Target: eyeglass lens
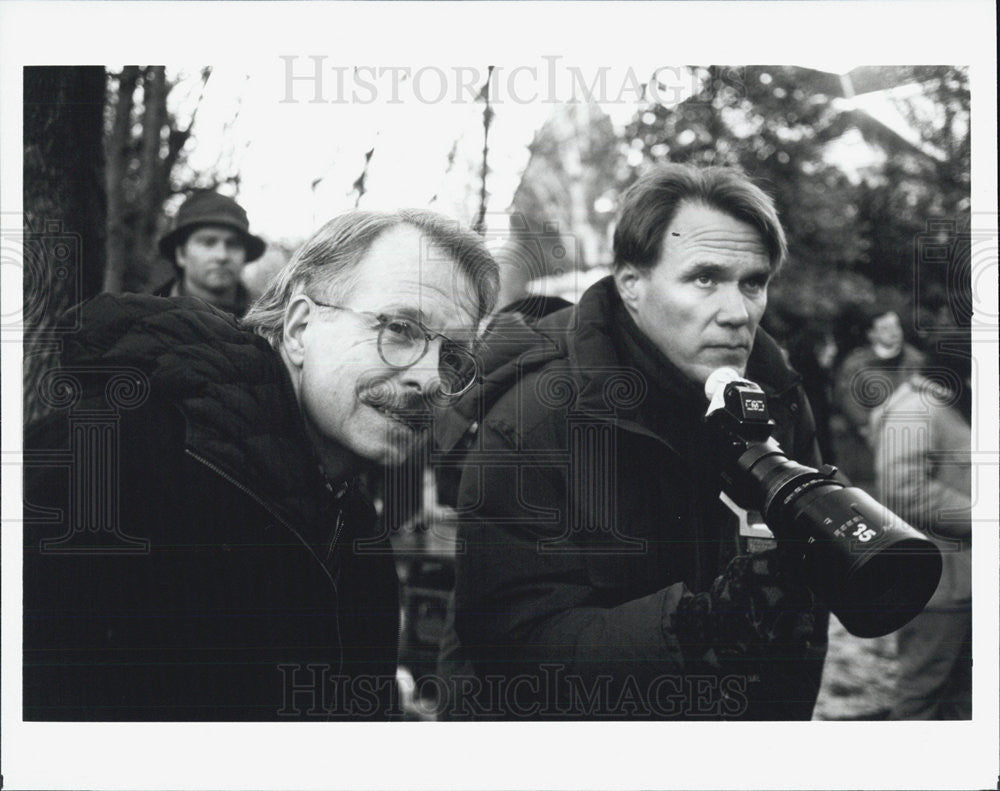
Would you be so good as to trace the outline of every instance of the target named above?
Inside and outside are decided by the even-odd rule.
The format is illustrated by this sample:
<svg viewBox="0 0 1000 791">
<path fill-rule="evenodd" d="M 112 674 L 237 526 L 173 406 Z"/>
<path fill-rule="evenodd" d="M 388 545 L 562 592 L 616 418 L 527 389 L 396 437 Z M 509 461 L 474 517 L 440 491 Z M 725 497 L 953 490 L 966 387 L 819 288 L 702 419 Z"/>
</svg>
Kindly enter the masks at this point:
<svg viewBox="0 0 1000 791">
<path fill-rule="evenodd" d="M 401 367 L 413 365 L 423 357 L 427 350 L 429 343 L 423 330 L 413 322 L 403 319 L 391 318 L 383 324 L 379 340 L 382 355 L 388 364 Z M 475 359 L 468 351 L 445 339 L 442 345 L 439 356 L 440 387 L 445 395 L 457 395 L 466 390 L 473 380 L 476 372 Z"/>
</svg>

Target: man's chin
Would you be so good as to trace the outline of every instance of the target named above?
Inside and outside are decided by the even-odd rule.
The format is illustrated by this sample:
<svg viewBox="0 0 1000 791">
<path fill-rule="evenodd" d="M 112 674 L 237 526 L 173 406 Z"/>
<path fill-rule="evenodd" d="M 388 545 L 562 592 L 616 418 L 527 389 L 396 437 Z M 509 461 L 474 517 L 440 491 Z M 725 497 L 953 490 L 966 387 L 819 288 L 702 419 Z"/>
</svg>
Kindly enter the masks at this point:
<svg viewBox="0 0 1000 791">
<path fill-rule="evenodd" d="M 207 290 L 218 295 L 223 295 L 235 286 L 236 282 L 235 278 L 226 278 L 224 279 L 212 279 L 206 282 Z"/>
<path fill-rule="evenodd" d="M 373 459 L 384 466 L 396 466 L 404 463 L 415 455 L 419 449 L 425 445 L 430 434 L 418 426 L 414 426 L 400 419 L 381 413 L 383 428 L 380 439 L 377 443 L 378 450 Z"/>
<path fill-rule="evenodd" d="M 702 365 L 689 366 L 681 369 L 682 373 L 686 374 L 689 379 L 699 386 L 703 386 L 713 372 L 721 368 L 730 368 L 736 371 L 740 377 L 745 375 L 745 363 L 721 361 L 717 363 L 709 363 Z"/>
<path fill-rule="evenodd" d="M 700 384 L 704 384 L 710 374 L 717 369 L 725 367 L 735 370 L 740 376 L 744 376 L 749 355 L 745 350 L 737 350 L 719 349 L 713 351 L 712 355 L 708 355 L 695 366 L 697 375 L 695 377 Z"/>
</svg>

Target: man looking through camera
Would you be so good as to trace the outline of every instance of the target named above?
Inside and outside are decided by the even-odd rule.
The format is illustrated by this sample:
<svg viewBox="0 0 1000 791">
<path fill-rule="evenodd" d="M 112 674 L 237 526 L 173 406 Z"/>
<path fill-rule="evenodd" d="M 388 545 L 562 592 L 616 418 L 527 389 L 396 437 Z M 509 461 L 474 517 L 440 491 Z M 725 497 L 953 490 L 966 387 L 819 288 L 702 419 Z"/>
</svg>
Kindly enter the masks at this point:
<svg viewBox="0 0 1000 791">
<path fill-rule="evenodd" d="M 696 718 L 809 719 L 816 698 L 826 646 L 826 615 L 774 551 L 751 556 L 738 537 L 738 516 L 720 501 L 720 479 L 704 424 L 706 377 L 720 365 L 735 369 L 761 384 L 768 396 L 777 438 L 790 457 L 817 466 L 812 417 L 797 375 L 788 368 L 775 342 L 758 326 L 766 306 L 768 283 L 786 255 L 785 238 L 771 199 L 736 170 L 669 165 L 648 173 L 625 193 L 615 234 L 615 272 L 586 291 L 578 304 L 532 322 L 503 313 L 486 334 L 485 386 L 465 397 L 441 434 L 465 460 L 456 494 L 461 523 L 454 611 L 455 638 L 442 666 L 455 674 L 450 715 L 519 718 Z M 461 680 L 463 660 L 475 675 Z"/>
</svg>

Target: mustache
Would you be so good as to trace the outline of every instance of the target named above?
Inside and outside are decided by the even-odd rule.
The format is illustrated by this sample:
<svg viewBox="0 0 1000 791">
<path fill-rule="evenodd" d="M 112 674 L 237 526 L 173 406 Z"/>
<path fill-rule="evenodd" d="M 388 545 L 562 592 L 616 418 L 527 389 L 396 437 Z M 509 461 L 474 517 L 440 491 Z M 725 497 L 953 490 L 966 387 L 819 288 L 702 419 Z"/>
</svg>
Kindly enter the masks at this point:
<svg viewBox="0 0 1000 791">
<path fill-rule="evenodd" d="M 359 383 L 356 394 L 360 402 L 377 410 L 391 413 L 411 424 L 429 422 L 433 414 L 433 409 L 438 405 L 433 393 L 425 393 L 409 388 L 401 388 L 388 379 L 376 378 Z"/>
</svg>

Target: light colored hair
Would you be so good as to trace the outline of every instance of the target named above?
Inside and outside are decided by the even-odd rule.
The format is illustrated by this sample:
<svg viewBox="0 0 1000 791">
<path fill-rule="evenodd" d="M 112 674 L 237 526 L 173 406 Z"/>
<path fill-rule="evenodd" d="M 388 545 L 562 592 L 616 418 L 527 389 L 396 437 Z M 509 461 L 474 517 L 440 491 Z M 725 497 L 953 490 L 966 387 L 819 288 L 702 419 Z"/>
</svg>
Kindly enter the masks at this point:
<svg viewBox="0 0 1000 791">
<path fill-rule="evenodd" d="M 242 325 L 267 339 L 275 347 L 282 339 L 285 308 L 295 294 L 319 292 L 335 300 L 345 299 L 357 283 L 358 265 L 374 241 L 384 232 L 402 225 L 412 226 L 430 238 L 436 249 L 446 253 L 465 277 L 477 307 L 477 322 L 495 308 L 499 289 L 499 270 L 497 264 L 477 234 L 442 215 L 425 210 L 402 209 L 394 211 L 352 211 L 333 218 L 300 247 L 242 319 Z"/>
</svg>

